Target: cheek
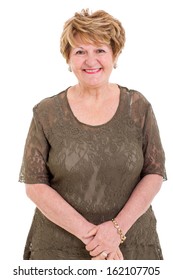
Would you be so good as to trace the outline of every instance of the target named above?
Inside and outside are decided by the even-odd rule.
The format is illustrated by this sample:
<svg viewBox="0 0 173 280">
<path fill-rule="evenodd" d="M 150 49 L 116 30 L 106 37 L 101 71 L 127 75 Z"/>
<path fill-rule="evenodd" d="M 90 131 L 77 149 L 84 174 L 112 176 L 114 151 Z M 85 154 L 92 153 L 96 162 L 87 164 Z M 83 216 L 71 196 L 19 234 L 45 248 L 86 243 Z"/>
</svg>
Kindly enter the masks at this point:
<svg viewBox="0 0 173 280">
<path fill-rule="evenodd" d="M 102 63 L 103 64 L 107 66 L 110 66 L 114 65 L 114 61 L 112 57 L 113 56 L 107 56 L 101 59 Z"/>
<path fill-rule="evenodd" d="M 82 62 L 81 60 L 77 59 L 78 60 L 71 59 L 69 62 L 69 63 L 73 69 L 77 69 L 76 70 L 81 68 Z"/>
</svg>

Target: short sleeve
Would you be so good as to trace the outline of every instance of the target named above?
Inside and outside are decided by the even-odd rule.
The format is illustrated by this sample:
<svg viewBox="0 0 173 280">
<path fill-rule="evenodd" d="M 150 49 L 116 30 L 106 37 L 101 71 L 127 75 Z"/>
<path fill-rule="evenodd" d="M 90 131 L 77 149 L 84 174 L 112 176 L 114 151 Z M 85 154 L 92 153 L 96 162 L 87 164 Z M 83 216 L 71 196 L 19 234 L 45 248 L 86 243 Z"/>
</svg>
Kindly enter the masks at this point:
<svg viewBox="0 0 173 280">
<path fill-rule="evenodd" d="M 33 117 L 30 126 L 25 145 L 23 159 L 21 168 L 19 176 L 19 182 L 22 182 L 30 184 L 35 184 L 40 183 L 49 184 L 49 171 L 46 163 L 47 161 L 49 150 L 49 145 L 45 135 L 42 127 L 38 119 L 38 117 L 36 111 L 36 107 L 34 107 L 33 112 Z"/>
<path fill-rule="evenodd" d="M 151 105 L 149 104 L 147 108 L 144 124 L 143 131 L 143 148 L 144 160 L 144 164 L 142 172 L 142 177 L 148 174 L 157 174 L 162 176 L 165 181 L 167 178 L 165 168 L 165 154 L 162 145 L 159 131 L 156 119 Z"/>
</svg>

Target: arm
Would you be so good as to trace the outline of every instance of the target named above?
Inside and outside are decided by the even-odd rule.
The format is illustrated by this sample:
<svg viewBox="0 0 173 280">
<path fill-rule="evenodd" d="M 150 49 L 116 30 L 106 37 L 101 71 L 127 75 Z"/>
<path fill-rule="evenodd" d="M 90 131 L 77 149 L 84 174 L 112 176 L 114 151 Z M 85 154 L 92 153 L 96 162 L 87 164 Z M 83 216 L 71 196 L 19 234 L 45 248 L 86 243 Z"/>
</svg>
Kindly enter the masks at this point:
<svg viewBox="0 0 173 280">
<path fill-rule="evenodd" d="M 149 174 L 151 175 L 147 175 L 142 179 L 134 190 L 132 194 L 127 202 L 124 207 L 117 216 L 116 219 L 122 229 L 123 232 L 126 233 L 141 215 L 145 213 L 149 207 L 152 201 L 160 189 L 163 181 L 163 177 L 159 175 L 155 174 Z"/>
<path fill-rule="evenodd" d="M 122 230 L 123 234 L 125 234 L 142 214 L 144 214 L 149 207 L 153 199 L 160 189 L 162 184 L 163 179 L 162 176 L 155 174 L 151 174 L 145 176 L 138 184 L 132 193 L 129 199 L 123 208 L 115 218 L 119 225 Z M 96 256 L 105 250 L 108 254 L 112 252 L 112 248 L 117 248 L 120 243 L 120 237 L 117 232 L 113 225 L 112 221 L 108 221 L 96 227 L 90 231 L 86 237 L 90 237 L 92 234 L 96 236 L 87 244 L 86 249 L 90 252 L 91 256 Z"/>
<path fill-rule="evenodd" d="M 74 235 L 78 238 L 86 245 L 91 238 L 85 238 L 86 233 L 92 229 L 94 225 L 88 221 L 81 215 L 69 204 L 53 189 L 49 186 L 45 184 L 26 184 L 26 193 L 29 198 L 33 201 L 41 212 L 50 220 L 67 231 Z"/>
</svg>

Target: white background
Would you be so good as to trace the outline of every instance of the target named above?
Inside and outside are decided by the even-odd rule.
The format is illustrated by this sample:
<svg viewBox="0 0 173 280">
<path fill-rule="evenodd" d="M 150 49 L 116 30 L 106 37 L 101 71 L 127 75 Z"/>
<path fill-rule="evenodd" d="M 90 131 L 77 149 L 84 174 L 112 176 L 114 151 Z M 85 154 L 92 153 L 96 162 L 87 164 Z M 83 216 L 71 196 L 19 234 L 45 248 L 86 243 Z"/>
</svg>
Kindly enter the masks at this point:
<svg viewBox="0 0 173 280">
<path fill-rule="evenodd" d="M 1 154 L 1 198 L 0 208 L 1 222 L 1 256 L 9 262 L 22 260 L 23 248 L 33 214 L 34 206 L 25 195 L 24 185 L 18 182 L 18 178 L 26 136 L 32 115 L 32 107 L 43 98 L 56 94 L 76 82 L 73 74 L 68 72 L 66 63 L 59 51 L 59 40 L 64 22 L 76 12 L 84 8 L 89 8 L 93 11 L 103 9 L 110 13 L 121 21 L 126 31 L 126 45 L 118 61 L 118 68 L 113 72 L 111 80 L 125 86 L 141 91 L 152 104 L 158 121 L 162 141 L 166 155 L 166 165 L 168 181 L 164 182 L 161 190 L 154 200 L 153 205 L 158 221 L 158 230 L 165 260 L 168 262 L 172 259 L 173 247 L 171 224 L 173 209 L 172 197 L 173 193 L 173 173 L 171 169 L 173 157 L 173 136 L 172 131 L 173 109 L 171 101 L 172 93 L 172 86 L 173 44 L 171 39 L 173 22 L 171 0 L 108 0 L 104 1 L 90 0 L 66 0 L 62 1 L 54 0 L 5 0 L 0 2 L 0 80 L 0 118 L 1 136 L 0 140 Z"/>
</svg>

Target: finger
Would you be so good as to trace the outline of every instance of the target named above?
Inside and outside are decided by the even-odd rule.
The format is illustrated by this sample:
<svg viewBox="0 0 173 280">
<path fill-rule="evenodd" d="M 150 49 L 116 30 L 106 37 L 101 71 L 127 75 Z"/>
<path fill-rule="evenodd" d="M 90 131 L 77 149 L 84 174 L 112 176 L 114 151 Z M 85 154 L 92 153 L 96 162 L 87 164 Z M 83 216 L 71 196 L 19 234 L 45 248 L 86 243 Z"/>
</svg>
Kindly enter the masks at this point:
<svg viewBox="0 0 173 280">
<path fill-rule="evenodd" d="M 96 235 L 97 231 L 97 227 L 95 227 L 91 229 L 84 237 L 84 238 L 88 238 L 93 236 Z"/>
<path fill-rule="evenodd" d="M 105 260 L 105 258 L 103 256 L 99 255 L 90 259 L 93 260 Z"/>
<path fill-rule="evenodd" d="M 124 258 L 122 253 L 120 249 L 121 248 L 118 248 L 116 253 L 117 253 L 118 256 L 120 260 L 123 260 Z"/>
<path fill-rule="evenodd" d="M 92 258 L 92 260 L 106 260 L 108 255 L 105 251 L 100 254 Z"/>
<path fill-rule="evenodd" d="M 91 256 L 96 256 L 100 254 L 104 251 L 106 252 L 107 251 L 103 250 L 102 246 L 97 246 L 97 247 L 89 252 Z"/>
<path fill-rule="evenodd" d="M 114 253 L 114 255 L 113 259 L 116 260 L 123 260 L 124 259 L 123 256 L 122 252 L 119 250 L 118 249 L 116 253 Z"/>
<path fill-rule="evenodd" d="M 90 252 L 96 249 L 98 245 L 98 241 L 97 240 L 96 241 L 94 237 L 86 246 L 86 248 L 85 246 L 86 250 Z M 104 250 L 100 251 L 95 255 L 97 255 L 103 251 Z"/>
<path fill-rule="evenodd" d="M 114 260 L 114 256 L 115 254 L 111 252 L 109 255 L 108 253 L 107 260 Z"/>
</svg>

